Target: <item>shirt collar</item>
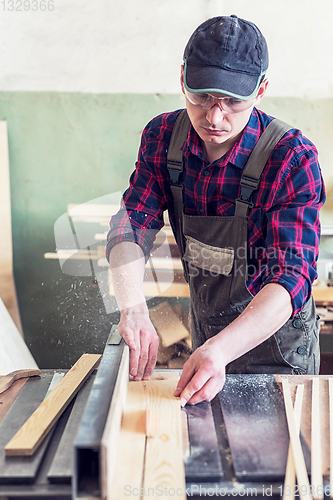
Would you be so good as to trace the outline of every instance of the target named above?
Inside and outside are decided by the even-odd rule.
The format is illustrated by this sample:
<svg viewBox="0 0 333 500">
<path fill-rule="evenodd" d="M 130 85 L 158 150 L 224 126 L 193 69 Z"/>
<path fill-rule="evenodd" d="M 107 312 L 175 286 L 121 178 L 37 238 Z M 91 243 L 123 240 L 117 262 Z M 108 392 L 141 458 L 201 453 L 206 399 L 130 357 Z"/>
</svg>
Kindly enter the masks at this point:
<svg viewBox="0 0 333 500">
<path fill-rule="evenodd" d="M 229 162 L 241 169 L 244 169 L 246 163 L 262 131 L 258 111 L 254 108 L 250 116 L 249 120 L 240 137 L 230 150 L 219 161 L 225 165 Z M 188 150 L 195 155 L 204 161 L 205 157 L 200 138 L 191 124 L 188 136 L 181 149 L 184 151 Z"/>
</svg>

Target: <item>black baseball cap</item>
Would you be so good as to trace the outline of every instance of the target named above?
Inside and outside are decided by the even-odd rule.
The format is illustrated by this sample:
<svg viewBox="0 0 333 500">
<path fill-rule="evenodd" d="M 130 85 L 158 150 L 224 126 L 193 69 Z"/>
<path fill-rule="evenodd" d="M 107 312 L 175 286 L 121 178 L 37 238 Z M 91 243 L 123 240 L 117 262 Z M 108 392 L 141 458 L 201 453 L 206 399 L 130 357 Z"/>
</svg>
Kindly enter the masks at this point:
<svg viewBox="0 0 333 500">
<path fill-rule="evenodd" d="M 233 15 L 210 18 L 199 26 L 194 32 L 188 42 L 184 52 L 184 84 L 187 91 L 194 93 L 211 92 L 224 94 L 245 100 L 255 97 L 257 90 L 268 68 L 269 61 L 267 44 L 265 38 L 255 24 Z"/>
</svg>

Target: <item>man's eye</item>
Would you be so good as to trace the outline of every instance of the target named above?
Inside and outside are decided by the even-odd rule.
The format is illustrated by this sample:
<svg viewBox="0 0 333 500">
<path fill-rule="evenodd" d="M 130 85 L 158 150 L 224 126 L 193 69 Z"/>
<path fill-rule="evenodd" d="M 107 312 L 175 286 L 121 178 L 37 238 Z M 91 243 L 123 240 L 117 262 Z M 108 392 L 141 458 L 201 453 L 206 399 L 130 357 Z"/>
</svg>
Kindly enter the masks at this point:
<svg viewBox="0 0 333 500">
<path fill-rule="evenodd" d="M 232 98 L 230 98 L 226 100 L 226 104 L 229 105 L 233 106 L 237 106 L 241 104 L 242 104 L 243 101 L 238 99 Z"/>
</svg>

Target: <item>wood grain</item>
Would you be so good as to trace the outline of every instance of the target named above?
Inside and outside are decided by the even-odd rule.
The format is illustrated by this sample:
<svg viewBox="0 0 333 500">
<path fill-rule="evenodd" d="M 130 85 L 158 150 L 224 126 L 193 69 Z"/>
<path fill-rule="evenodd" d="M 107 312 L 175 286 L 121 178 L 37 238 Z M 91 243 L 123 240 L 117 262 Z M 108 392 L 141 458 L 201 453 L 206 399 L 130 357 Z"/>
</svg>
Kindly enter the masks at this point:
<svg viewBox="0 0 333 500">
<path fill-rule="evenodd" d="M 290 442 L 288 453 L 286 471 L 284 484 L 283 495 L 283 500 L 290 500 L 290 492 L 295 492 L 296 476 L 296 472 L 291 443 Z M 304 390 L 304 385 L 299 385 L 297 388 L 295 401 L 294 408 L 294 412 L 297 430 L 298 432 L 300 431 L 301 417 L 302 405 Z"/>
<path fill-rule="evenodd" d="M 300 498 L 303 500 L 311 500 L 310 487 L 302 449 L 293 410 L 291 397 L 289 383 L 288 379 L 282 379 L 283 393 L 285 403 L 285 407 L 291 444 L 292 448 L 296 472 L 297 480 L 299 487 Z"/>
<path fill-rule="evenodd" d="M 177 498 L 185 499 L 185 475 L 183 458 L 181 412 L 179 399 L 174 398 L 173 393 L 176 387 L 179 377 L 178 373 L 167 372 L 164 374 L 158 373 L 153 376 L 149 381 L 145 382 L 145 390 L 149 400 L 149 410 L 147 418 L 147 439 L 146 450 L 145 469 L 143 485 L 145 494 L 144 498 L 150 498 L 150 492 L 158 493 L 162 491 L 166 493 L 161 498 L 170 496 L 172 492 L 177 492 Z"/>
<path fill-rule="evenodd" d="M 128 385 L 127 399 L 123 415 L 119 438 L 118 448 L 116 460 L 116 472 L 113 479 L 111 490 L 107 499 L 110 500 L 121 500 L 127 498 L 130 491 L 140 491 L 142 484 L 144 468 L 144 463 L 146 439 L 146 396 L 143 382 L 130 381 Z"/>
<path fill-rule="evenodd" d="M 5 447 L 5 454 L 9 456 L 14 455 L 32 455 L 38 447 L 83 384 L 98 364 L 101 356 L 96 354 L 84 354 L 80 358 L 68 372 L 57 386 L 43 402 L 39 406 L 25 423 L 9 442 Z"/>
</svg>

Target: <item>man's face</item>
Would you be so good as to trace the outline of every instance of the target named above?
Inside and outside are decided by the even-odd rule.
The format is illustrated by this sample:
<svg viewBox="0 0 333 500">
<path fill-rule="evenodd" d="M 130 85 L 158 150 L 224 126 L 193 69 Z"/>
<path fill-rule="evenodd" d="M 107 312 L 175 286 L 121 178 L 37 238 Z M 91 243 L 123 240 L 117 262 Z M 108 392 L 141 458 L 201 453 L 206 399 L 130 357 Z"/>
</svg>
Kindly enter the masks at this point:
<svg viewBox="0 0 333 500">
<path fill-rule="evenodd" d="M 250 107 L 244 111 L 236 113 L 225 113 L 216 102 L 210 109 L 205 109 L 197 105 L 193 104 L 186 98 L 186 106 L 189 117 L 194 128 L 203 142 L 207 152 L 214 150 L 221 150 L 221 156 L 231 148 L 236 141 L 247 124 L 254 106 L 260 101 L 264 94 L 267 86 L 267 79 L 260 86 L 257 97 L 253 99 Z M 182 89 L 184 94 L 183 68 L 182 66 L 181 81 Z M 220 94 L 212 94 L 217 97 L 224 97 Z"/>
</svg>

